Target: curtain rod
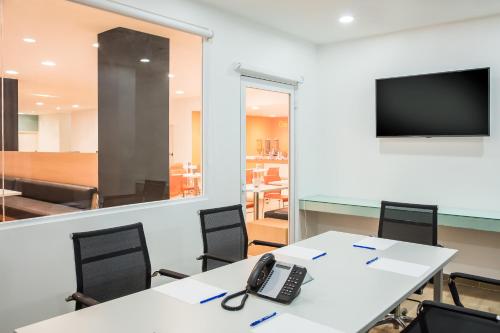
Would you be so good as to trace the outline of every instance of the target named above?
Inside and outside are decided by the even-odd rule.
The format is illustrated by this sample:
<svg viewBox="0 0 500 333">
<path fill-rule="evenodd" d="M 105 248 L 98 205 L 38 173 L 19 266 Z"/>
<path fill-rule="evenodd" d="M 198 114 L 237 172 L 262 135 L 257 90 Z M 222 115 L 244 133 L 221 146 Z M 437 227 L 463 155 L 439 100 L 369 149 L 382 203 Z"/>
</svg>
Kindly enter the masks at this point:
<svg viewBox="0 0 500 333">
<path fill-rule="evenodd" d="M 207 28 L 182 21 L 145 10 L 118 2 L 114 0 L 68 0 L 68 1 L 112 12 L 133 18 L 139 19 L 164 26 L 200 36 L 208 39 L 213 37 L 213 31 Z"/>
</svg>

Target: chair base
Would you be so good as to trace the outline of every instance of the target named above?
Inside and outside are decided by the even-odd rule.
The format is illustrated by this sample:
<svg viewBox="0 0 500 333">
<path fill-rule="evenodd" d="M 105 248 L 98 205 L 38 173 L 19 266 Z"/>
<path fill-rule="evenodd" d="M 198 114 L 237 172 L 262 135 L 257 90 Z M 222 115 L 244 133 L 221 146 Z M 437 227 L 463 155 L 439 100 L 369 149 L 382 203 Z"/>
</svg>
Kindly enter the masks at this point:
<svg viewBox="0 0 500 333">
<path fill-rule="evenodd" d="M 411 317 L 406 315 L 407 313 L 407 309 L 403 308 L 397 307 L 392 313 L 388 314 L 381 320 L 374 325 L 374 327 L 377 326 L 388 324 L 393 324 L 393 327 L 396 329 L 402 328 L 406 328 L 407 326 L 414 318 Z"/>
</svg>

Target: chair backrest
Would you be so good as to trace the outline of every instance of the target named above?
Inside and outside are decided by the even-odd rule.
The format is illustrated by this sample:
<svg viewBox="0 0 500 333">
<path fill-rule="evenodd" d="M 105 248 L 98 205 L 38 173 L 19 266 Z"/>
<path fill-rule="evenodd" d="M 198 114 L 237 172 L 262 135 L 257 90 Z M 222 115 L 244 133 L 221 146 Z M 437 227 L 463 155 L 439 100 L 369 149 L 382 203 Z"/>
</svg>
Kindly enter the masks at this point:
<svg viewBox="0 0 500 333">
<path fill-rule="evenodd" d="M 172 198 L 178 196 L 182 194 L 182 186 L 183 178 L 182 174 L 171 174 L 170 177 L 170 187 L 169 185 L 170 198 Z"/>
<path fill-rule="evenodd" d="M 269 176 L 278 176 L 279 178 L 279 174 L 280 168 L 278 167 L 271 167 L 269 168 L 268 169 L 266 175 Z"/>
<path fill-rule="evenodd" d="M 167 199 L 166 193 L 167 183 L 166 181 L 150 180 L 146 179 L 144 183 L 143 196 L 143 201 L 147 202 L 154 201 L 164 200 Z"/>
<path fill-rule="evenodd" d="M 247 258 L 248 244 L 248 237 L 242 210 L 242 204 L 205 210 L 200 210 L 200 217 L 203 241 L 203 249 L 204 253 L 228 259 L 234 261 L 242 260 Z M 204 258 L 202 265 L 202 270 L 206 271 L 228 264 L 221 261 Z"/>
<path fill-rule="evenodd" d="M 253 176 L 253 170 L 251 169 L 246 169 L 246 184 L 252 184 Z"/>
<path fill-rule="evenodd" d="M 98 301 L 103 302 L 151 288 L 151 268 L 149 256 L 142 224 L 137 223 L 131 225 L 86 232 L 72 234 L 74 248 L 77 283 L 77 291 Z M 81 304 L 77 302 L 77 310 L 81 308 Z"/>
<path fill-rule="evenodd" d="M 382 201 L 379 224 L 378 237 L 416 243 L 437 246 L 437 215 L 438 207 L 435 205 L 423 205 Z"/>
<path fill-rule="evenodd" d="M 489 313 L 455 306 L 446 304 L 424 301 L 417 317 L 409 326 L 402 331 L 402 333 L 439 333 L 443 332 L 466 333 L 474 332 L 477 333 L 496 333 L 500 332 L 500 321 L 496 314 Z"/>
</svg>

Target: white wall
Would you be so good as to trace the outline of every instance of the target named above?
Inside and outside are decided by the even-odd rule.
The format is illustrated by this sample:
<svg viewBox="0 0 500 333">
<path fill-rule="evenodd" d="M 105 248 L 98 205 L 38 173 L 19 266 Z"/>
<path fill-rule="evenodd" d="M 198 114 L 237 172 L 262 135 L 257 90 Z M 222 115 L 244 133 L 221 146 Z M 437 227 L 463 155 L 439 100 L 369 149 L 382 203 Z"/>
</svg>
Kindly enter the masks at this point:
<svg viewBox="0 0 500 333">
<path fill-rule="evenodd" d="M 500 124 L 499 120 L 500 84 L 500 16 L 491 18 L 441 26 L 324 46 L 318 50 L 319 66 L 322 74 L 318 83 L 320 89 L 319 106 L 311 117 L 321 119 L 323 128 L 319 131 L 315 129 L 306 131 L 312 136 L 316 135 L 324 150 L 316 153 L 323 158 L 317 166 L 322 172 L 303 174 L 311 184 L 315 184 L 314 193 L 357 198 L 422 203 L 434 203 L 441 206 L 500 211 Z M 375 138 L 375 79 L 381 78 L 472 68 L 491 67 L 491 136 L 482 138 Z M 489 233 L 453 228 L 439 228 L 439 241 L 443 245 L 456 248 L 460 251 L 456 259 L 447 267 L 446 271 L 458 270 L 500 278 L 500 237 L 498 233 Z M 327 214 L 309 215 L 309 231 L 318 226 L 318 232 L 331 229 L 373 234 L 375 222 L 367 219 Z"/>
<path fill-rule="evenodd" d="M 25 131 L 21 132 L 20 130 L 19 135 L 19 143 L 18 141 L 19 147 L 19 151 L 26 152 L 33 152 L 37 150 L 38 148 L 38 132 L 31 132 Z"/>
<path fill-rule="evenodd" d="M 170 150 L 175 155 L 171 158 L 170 163 L 186 163 L 192 161 L 192 111 L 202 111 L 201 98 L 191 98 L 174 98 L 171 102 L 169 113 L 170 137 L 171 142 L 170 145 Z"/>
<path fill-rule="evenodd" d="M 60 136 L 59 115 L 55 114 L 49 114 L 47 115 L 40 115 L 39 118 L 38 143 L 38 151 L 43 152 L 56 152 L 60 151 Z"/>
<path fill-rule="evenodd" d="M 95 153 L 98 149 L 98 126 L 97 121 L 98 117 L 97 110 L 80 110 L 71 112 L 71 133 L 70 137 L 71 151 L 76 151 L 84 153 Z"/>
<path fill-rule="evenodd" d="M 51 114 L 39 115 L 38 144 L 38 152 L 66 152 L 71 150 L 71 138 L 72 134 L 71 121 L 71 114 L 67 113 L 63 113 L 59 114 Z"/>
<path fill-rule="evenodd" d="M 499 210 L 500 186 L 500 127 L 499 116 L 500 96 L 497 92 L 500 88 L 500 17 L 499 17 L 394 34 L 322 47 L 319 53 L 319 64 L 322 74 L 320 81 L 320 105 L 313 117 L 322 120 L 324 128 L 318 136 L 324 144 L 322 169 L 333 172 L 313 174 L 310 180 L 320 184 L 316 190 L 320 193 L 362 198 L 436 203 L 443 206 L 490 210 Z M 491 137 L 479 138 L 375 138 L 375 79 L 379 78 L 472 68 L 491 67 Z"/>
<path fill-rule="evenodd" d="M 199 209 L 240 202 L 240 77 L 230 68 L 235 61 L 242 61 L 252 65 L 291 75 L 304 75 L 305 82 L 298 91 L 298 121 L 299 127 L 315 124 L 306 116 L 314 109 L 314 92 L 316 49 L 311 45 L 202 5 L 194 4 L 186 1 L 128 0 L 128 4 L 165 15 L 212 28 L 215 32 L 215 37 L 207 43 L 204 51 L 207 57 L 206 74 L 205 144 L 206 162 L 204 169 L 208 174 L 205 180 L 206 192 L 203 199 L 165 204 L 143 204 L 129 212 L 113 208 L 97 212 L 58 218 L 45 218 L 30 222 L 16 222 L 0 224 L 0 332 L 11 332 L 14 328 L 70 311 L 74 305 L 64 303 L 63 298 L 75 290 L 74 261 L 69 233 L 126 224 L 140 221 L 144 224 L 153 268 L 164 267 L 188 273 L 200 272 L 201 265 L 194 259 L 202 249 L 197 212 Z M 310 157 L 311 153 L 305 150 L 310 143 L 306 140 L 297 143 L 297 156 Z M 152 283 L 157 284 L 166 281 L 158 277 Z"/>
</svg>

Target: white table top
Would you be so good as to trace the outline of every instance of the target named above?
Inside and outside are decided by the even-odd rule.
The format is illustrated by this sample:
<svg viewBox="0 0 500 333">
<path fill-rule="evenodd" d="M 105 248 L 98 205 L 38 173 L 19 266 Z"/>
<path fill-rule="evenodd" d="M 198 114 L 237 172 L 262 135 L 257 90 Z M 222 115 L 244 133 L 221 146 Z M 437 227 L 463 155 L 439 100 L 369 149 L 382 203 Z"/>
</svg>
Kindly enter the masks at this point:
<svg viewBox="0 0 500 333">
<path fill-rule="evenodd" d="M 181 175 L 185 178 L 199 178 L 201 177 L 201 173 L 185 173 Z"/>
<path fill-rule="evenodd" d="M 257 193 L 255 192 L 261 193 L 266 192 L 279 190 L 283 190 L 288 188 L 288 185 L 278 185 L 262 184 L 257 187 L 256 187 L 252 184 L 246 184 L 246 191 L 248 192 Z"/>
<path fill-rule="evenodd" d="M 244 309 L 237 312 L 230 312 L 222 309 L 218 300 L 203 304 L 191 305 L 152 290 L 145 291 L 79 311 L 70 313 L 16 330 L 17 333 L 110 333 L 121 332 L 126 333 L 149 332 L 163 333 L 172 332 L 216 332 L 220 333 L 251 332 L 249 323 L 273 312 L 294 314 L 347 333 L 365 331 L 436 273 L 455 255 L 456 250 L 401 242 L 384 251 L 374 251 L 355 248 L 351 245 L 366 236 L 334 232 L 328 232 L 294 244 L 325 251 L 327 255 L 315 261 L 308 261 L 277 255 L 277 260 L 304 265 L 315 280 L 303 286 L 301 293 L 290 305 L 283 305 L 250 295 Z M 258 257 L 251 258 L 204 273 L 190 277 L 233 292 L 243 289 L 249 274 Z M 382 256 L 431 266 L 429 271 L 419 278 L 368 268 L 365 262 L 375 256 Z"/>
<path fill-rule="evenodd" d="M 22 195 L 22 192 L 16 191 L 5 189 L 0 189 L 0 197 L 16 196 L 21 195 Z"/>
<path fill-rule="evenodd" d="M 272 181 L 268 183 L 271 185 L 278 185 L 278 186 L 280 185 L 287 186 L 289 185 L 289 181 L 286 179 L 281 179 L 283 180 Z"/>
</svg>

